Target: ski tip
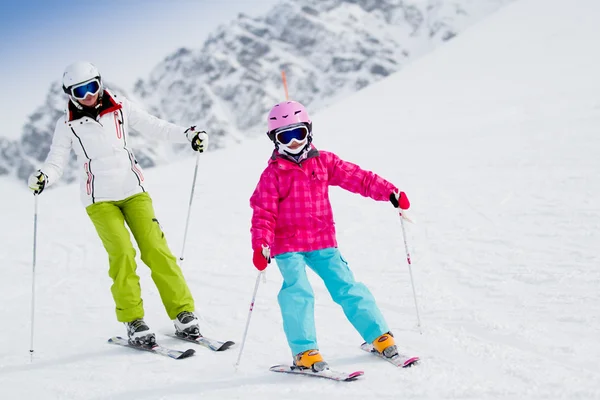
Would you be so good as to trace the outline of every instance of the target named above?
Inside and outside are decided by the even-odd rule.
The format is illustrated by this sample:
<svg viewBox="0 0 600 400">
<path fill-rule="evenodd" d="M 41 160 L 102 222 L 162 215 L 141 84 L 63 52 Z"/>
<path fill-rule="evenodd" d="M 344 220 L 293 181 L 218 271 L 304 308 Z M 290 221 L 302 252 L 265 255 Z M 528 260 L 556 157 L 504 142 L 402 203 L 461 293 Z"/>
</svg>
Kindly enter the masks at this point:
<svg viewBox="0 0 600 400">
<path fill-rule="evenodd" d="M 371 351 L 373 348 L 372 344 L 365 342 L 363 342 L 360 346 L 360 348 L 366 351 Z"/>
<path fill-rule="evenodd" d="M 354 380 L 358 378 L 359 377 L 364 375 L 364 371 L 357 371 L 350 373 L 348 379 L 345 380 Z"/>
<path fill-rule="evenodd" d="M 275 371 L 277 372 L 285 370 L 290 370 L 291 368 L 292 367 L 285 365 L 279 364 L 277 365 L 272 366 L 268 369 L 271 371 Z"/>
<path fill-rule="evenodd" d="M 234 345 L 235 345 L 235 342 L 231 341 L 227 341 L 216 350 L 219 351 L 223 351 L 228 349 Z"/>
<path fill-rule="evenodd" d="M 176 359 L 183 359 L 188 358 L 196 354 L 194 349 L 189 349 L 185 351 Z"/>
<path fill-rule="evenodd" d="M 410 367 L 420 362 L 420 358 L 418 357 L 411 357 L 404 362 L 403 367 L 404 368 Z"/>
</svg>

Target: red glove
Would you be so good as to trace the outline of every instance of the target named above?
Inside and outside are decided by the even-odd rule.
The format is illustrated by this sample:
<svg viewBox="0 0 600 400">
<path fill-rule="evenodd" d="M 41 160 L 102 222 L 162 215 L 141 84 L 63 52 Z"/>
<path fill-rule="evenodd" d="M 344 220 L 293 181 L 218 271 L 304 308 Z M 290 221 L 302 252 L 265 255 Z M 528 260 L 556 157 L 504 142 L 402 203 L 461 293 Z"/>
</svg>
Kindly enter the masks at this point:
<svg viewBox="0 0 600 400">
<path fill-rule="evenodd" d="M 390 194 L 390 202 L 392 203 L 395 208 L 399 208 L 403 210 L 409 209 L 410 207 L 410 203 L 405 193 L 401 191 L 399 192 L 394 192 Z"/>
<path fill-rule="evenodd" d="M 271 261 L 270 254 L 270 248 L 263 244 L 262 248 L 258 248 L 254 249 L 253 258 L 253 264 L 259 271 L 263 271 Z"/>
</svg>

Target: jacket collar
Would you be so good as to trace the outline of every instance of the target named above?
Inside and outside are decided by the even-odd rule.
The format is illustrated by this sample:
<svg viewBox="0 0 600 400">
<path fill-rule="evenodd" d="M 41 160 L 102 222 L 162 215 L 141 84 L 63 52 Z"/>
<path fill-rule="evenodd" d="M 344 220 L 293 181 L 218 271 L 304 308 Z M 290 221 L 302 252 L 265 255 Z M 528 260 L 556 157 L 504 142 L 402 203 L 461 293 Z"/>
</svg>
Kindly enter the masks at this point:
<svg viewBox="0 0 600 400">
<path fill-rule="evenodd" d="M 313 145 L 309 151 L 307 157 L 299 164 L 293 160 L 281 154 L 276 150 L 274 150 L 269 161 L 269 164 L 274 163 L 278 164 L 280 168 L 289 169 L 297 167 L 308 160 L 312 158 L 316 158 L 320 155 L 319 151 Z"/>
<path fill-rule="evenodd" d="M 93 108 L 77 106 L 71 101 L 68 102 L 67 115 L 67 122 L 74 121 L 86 117 L 96 120 L 100 117 L 108 113 L 121 109 L 122 105 L 115 100 L 110 92 L 105 89 L 100 98 L 101 99 L 99 104 Z"/>
</svg>

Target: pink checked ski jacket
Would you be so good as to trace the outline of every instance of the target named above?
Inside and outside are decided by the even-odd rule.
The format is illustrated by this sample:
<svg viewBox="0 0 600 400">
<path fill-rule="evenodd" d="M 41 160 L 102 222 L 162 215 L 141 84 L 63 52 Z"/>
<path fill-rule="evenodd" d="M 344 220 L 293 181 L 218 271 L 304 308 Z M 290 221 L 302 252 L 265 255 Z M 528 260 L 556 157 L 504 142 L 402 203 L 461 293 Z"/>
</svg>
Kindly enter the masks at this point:
<svg viewBox="0 0 600 400">
<path fill-rule="evenodd" d="M 264 244 L 271 247 L 271 256 L 289 252 L 307 252 L 337 246 L 333 214 L 328 193 L 328 186 L 339 186 L 351 192 L 380 201 L 389 201 L 390 194 L 397 190 L 394 185 L 372 172 L 363 170 L 357 165 L 342 160 L 333 153 L 324 151 L 319 152 L 314 147 L 306 160 L 298 164 L 274 153 L 262 174 L 250 201 L 253 212 L 251 224 L 251 232 L 253 249 L 259 248 Z"/>
</svg>

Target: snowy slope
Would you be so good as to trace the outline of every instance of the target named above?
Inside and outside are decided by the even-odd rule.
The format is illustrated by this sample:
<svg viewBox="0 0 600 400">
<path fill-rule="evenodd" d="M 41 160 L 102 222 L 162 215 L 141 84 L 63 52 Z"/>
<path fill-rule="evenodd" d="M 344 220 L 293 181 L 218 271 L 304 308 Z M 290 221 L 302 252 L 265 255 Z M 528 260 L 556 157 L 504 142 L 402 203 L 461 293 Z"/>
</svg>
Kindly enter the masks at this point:
<svg viewBox="0 0 600 400">
<path fill-rule="evenodd" d="M 239 347 L 220 354 L 198 349 L 197 357 L 180 362 L 105 345 L 106 338 L 125 331 L 114 319 L 105 256 L 78 198 L 75 185 L 64 186 L 40 197 L 35 362 L 28 363 L 32 217 L 33 201 L 22 186 L 7 180 L 0 181 L 3 228 L 0 235 L 0 301 L 0 399 L 245 399 L 504 398 L 600 398 L 600 316 L 600 260 L 597 250 L 600 237 L 599 180 L 600 119 L 599 34 L 600 4 L 592 0 L 579 0 L 568 7 L 560 0 L 520 0 L 410 67 L 315 115 L 315 144 L 380 173 L 408 192 L 417 224 L 407 226 L 424 332 L 419 335 L 397 217 L 389 204 L 375 202 L 332 188 L 340 249 L 358 278 L 371 287 L 402 348 L 423 358 L 420 367 L 400 371 L 358 350 L 361 340 L 312 273 L 317 301 L 316 313 L 321 351 L 335 369 L 365 369 L 364 379 L 346 384 L 269 373 L 268 366 L 290 361 L 275 297 L 282 281 L 275 267 L 268 268 L 268 282 L 260 286 L 240 370 L 233 369 Z M 263 138 L 202 156 L 184 269 L 198 303 L 204 334 L 241 341 L 256 272 L 250 263 L 248 199 L 271 151 L 267 140 Z M 193 159 L 146 171 L 158 216 L 174 251 L 179 254 L 193 169 Z M 148 322 L 161 334 L 172 330 L 145 267 L 139 267 Z M 166 343 L 183 348 L 188 346 L 160 337 Z"/>
</svg>

